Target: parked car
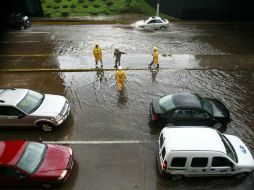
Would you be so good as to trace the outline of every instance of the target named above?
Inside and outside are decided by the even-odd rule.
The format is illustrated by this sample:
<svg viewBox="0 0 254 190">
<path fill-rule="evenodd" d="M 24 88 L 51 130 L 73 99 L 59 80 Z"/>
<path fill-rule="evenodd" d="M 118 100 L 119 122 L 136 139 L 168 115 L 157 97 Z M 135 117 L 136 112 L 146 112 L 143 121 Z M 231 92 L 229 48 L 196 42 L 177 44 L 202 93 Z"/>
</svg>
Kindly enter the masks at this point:
<svg viewBox="0 0 254 190">
<path fill-rule="evenodd" d="M 241 139 L 233 135 L 221 134 L 217 130 L 210 128 L 192 127 L 180 127 L 174 128 L 164 127 L 160 134 L 158 145 L 159 150 L 157 156 L 158 167 L 162 175 L 163 174 L 170 174 L 173 180 L 178 180 L 183 176 L 188 177 L 223 176 L 236 176 L 237 178 L 241 178 L 254 171 L 254 161 L 250 151 Z"/>
<path fill-rule="evenodd" d="M 71 148 L 63 146 L 57 145 L 46 144 L 37 142 L 23 141 L 0 141 L 0 182 L 1 186 L 6 186 L 37 185 L 41 186 L 45 188 L 50 188 L 57 185 L 64 183 L 68 178 L 70 174 L 74 164 L 73 153 Z"/>
<path fill-rule="evenodd" d="M 156 16 L 154 17 L 149 17 L 149 18 L 144 20 L 140 20 L 136 22 L 136 28 L 153 29 L 165 29 L 169 27 L 169 21 L 166 19 L 161 18 L 161 17 Z"/>
<path fill-rule="evenodd" d="M 37 127 L 46 132 L 51 132 L 57 127 L 61 125 L 66 119 L 70 113 L 70 106 L 68 101 L 65 97 L 57 95 L 47 94 L 43 94 L 32 90 L 26 89 L 12 88 L 6 89 L 2 88 L 0 91 L 0 127 L 4 127 L 15 126 L 19 129 L 27 127 Z"/>
<path fill-rule="evenodd" d="M 188 93 L 178 93 L 174 94 L 170 94 L 165 96 L 153 98 L 150 108 L 151 121 L 165 120 L 176 125 L 207 125 L 212 126 L 218 123 L 225 125 L 230 122 L 230 115 L 229 111 L 224 104 L 220 101 L 216 99 L 212 98 L 203 98 L 196 94 Z"/>
<path fill-rule="evenodd" d="M 14 13 L 10 15 L 8 19 L 7 24 L 9 28 L 19 29 L 23 30 L 31 26 L 31 22 L 28 16 L 25 15 L 21 13 Z"/>
</svg>

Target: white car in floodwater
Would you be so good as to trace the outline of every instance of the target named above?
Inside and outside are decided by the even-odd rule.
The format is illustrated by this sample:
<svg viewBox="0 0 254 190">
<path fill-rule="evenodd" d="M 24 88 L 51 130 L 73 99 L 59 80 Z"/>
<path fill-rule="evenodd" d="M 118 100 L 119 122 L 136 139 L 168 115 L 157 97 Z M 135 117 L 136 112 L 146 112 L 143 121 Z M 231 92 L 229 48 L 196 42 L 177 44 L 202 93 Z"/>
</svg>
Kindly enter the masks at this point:
<svg viewBox="0 0 254 190">
<path fill-rule="evenodd" d="M 156 16 L 154 17 L 149 17 L 149 18 L 144 20 L 140 20 L 136 22 L 136 28 L 151 29 L 165 29 L 169 27 L 169 21 L 166 19 L 161 18 L 161 17 Z"/>
</svg>

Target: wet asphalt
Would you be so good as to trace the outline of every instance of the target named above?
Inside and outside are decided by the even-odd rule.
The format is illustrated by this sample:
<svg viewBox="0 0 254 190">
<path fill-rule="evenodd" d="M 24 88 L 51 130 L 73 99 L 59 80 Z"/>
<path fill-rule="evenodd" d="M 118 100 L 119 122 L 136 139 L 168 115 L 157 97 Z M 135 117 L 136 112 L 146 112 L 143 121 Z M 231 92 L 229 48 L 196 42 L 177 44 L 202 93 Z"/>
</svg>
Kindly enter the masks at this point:
<svg viewBox="0 0 254 190">
<path fill-rule="evenodd" d="M 24 130 L 4 129 L 0 130 L 0 139 L 19 139 L 36 140 L 41 137 L 44 141 L 58 141 L 71 142 L 70 146 L 74 149 L 76 162 L 73 173 L 69 181 L 58 189 L 74 190 L 89 189 L 135 189 L 139 190 L 170 189 L 225 189 L 246 190 L 253 189 L 254 185 L 253 175 L 241 180 L 226 177 L 212 178 L 186 178 L 178 182 L 174 182 L 167 178 L 163 178 L 159 175 L 156 165 L 157 138 L 162 127 L 152 125 L 149 121 L 149 107 L 152 97 L 179 92 L 193 92 L 201 95 L 220 99 L 230 109 L 232 120 L 226 128 L 219 129 L 223 132 L 239 136 L 248 146 L 254 154 L 254 91 L 254 30 L 252 24 L 226 23 L 173 23 L 168 30 L 161 31 L 147 30 L 137 30 L 131 25 L 43 25 L 37 24 L 24 31 L 9 31 L 0 39 L 0 86 L 5 87 L 29 88 L 45 93 L 64 95 L 71 102 L 71 115 L 61 128 L 49 134 L 44 133 L 38 130 Z M 126 89 L 123 94 L 119 94 L 115 85 L 113 51 L 116 46 L 128 54 L 122 56 L 122 65 L 127 71 L 127 78 Z M 103 69 L 96 69 L 92 55 L 92 48 L 97 41 L 101 45 L 103 52 Z M 148 70 L 146 65 L 151 62 L 153 46 L 158 46 L 160 57 L 159 56 L 160 70 Z M 110 141 L 118 143 L 104 144 Z"/>
</svg>

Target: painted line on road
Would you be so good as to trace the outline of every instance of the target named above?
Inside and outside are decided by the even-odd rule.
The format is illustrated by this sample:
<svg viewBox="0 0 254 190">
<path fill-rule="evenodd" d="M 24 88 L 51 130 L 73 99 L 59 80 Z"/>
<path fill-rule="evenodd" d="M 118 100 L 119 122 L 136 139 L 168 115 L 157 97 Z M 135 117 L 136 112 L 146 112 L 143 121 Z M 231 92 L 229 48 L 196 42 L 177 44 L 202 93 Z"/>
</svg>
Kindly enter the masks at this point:
<svg viewBox="0 0 254 190">
<path fill-rule="evenodd" d="M 0 43 L 4 44 L 15 43 L 37 43 L 41 41 L 4 41 L 0 42 Z"/>
<path fill-rule="evenodd" d="M 80 145 L 78 144 L 85 145 L 102 144 L 142 144 L 146 141 L 132 140 L 127 140 L 123 141 L 43 141 L 43 143 L 54 144 L 67 144 Z"/>
<path fill-rule="evenodd" d="M 18 32 L 8 32 L 11 33 L 17 34 L 15 33 L 22 34 L 26 33 L 29 34 L 47 34 L 52 32 L 28 32 L 20 31 Z"/>
</svg>

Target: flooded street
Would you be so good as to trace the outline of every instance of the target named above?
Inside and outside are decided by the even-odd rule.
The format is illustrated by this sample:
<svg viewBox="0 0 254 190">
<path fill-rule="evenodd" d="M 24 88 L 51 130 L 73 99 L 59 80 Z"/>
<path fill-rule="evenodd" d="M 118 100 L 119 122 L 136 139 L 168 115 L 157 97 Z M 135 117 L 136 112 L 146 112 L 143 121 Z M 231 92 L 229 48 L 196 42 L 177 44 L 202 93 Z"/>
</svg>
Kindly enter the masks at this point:
<svg viewBox="0 0 254 190">
<path fill-rule="evenodd" d="M 119 25 L 35 25 L 24 31 L 9 31 L 0 41 L 0 87 L 11 87 L 28 88 L 45 93 L 64 95 L 69 101 L 71 105 L 71 115 L 61 128 L 49 134 L 36 130 L 1 130 L 0 139 L 19 139 L 36 140 L 40 137 L 45 141 L 80 142 L 68 144 L 74 149 L 76 164 L 73 175 L 68 183 L 58 189 L 113 189 L 159 190 L 170 189 L 174 190 L 197 189 L 207 190 L 218 189 L 250 190 L 254 188 L 254 178 L 253 174 L 242 180 L 236 180 L 232 177 L 208 178 L 185 178 L 177 183 L 161 177 L 156 167 L 157 140 L 162 127 L 150 124 L 149 109 L 152 97 L 181 92 L 193 92 L 205 97 L 212 97 L 221 100 L 230 110 L 232 120 L 221 132 L 238 136 L 245 142 L 254 156 L 254 26 L 249 24 L 217 23 L 175 23 L 170 25 L 169 30 L 161 31 L 148 31 L 136 30 L 133 26 Z M 127 68 L 127 78 L 126 89 L 123 94 L 119 94 L 115 83 L 113 65 L 114 67 L 113 51 L 116 46 L 128 54 L 122 56 L 122 62 L 123 68 Z M 104 69 L 95 69 L 92 50 L 97 41 L 101 45 L 103 52 Z M 154 46 L 158 46 L 160 67 L 158 71 L 147 69 Z M 115 144 L 105 144 L 106 141 L 120 142 Z M 97 142 L 92 145 L 86 142 Z M 135 143 L 126 144 L 129 140 Z"/>
</svg>

